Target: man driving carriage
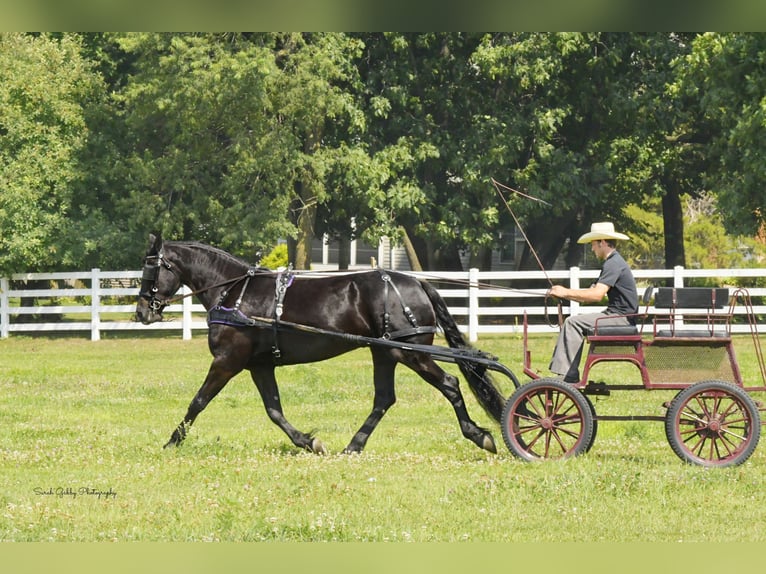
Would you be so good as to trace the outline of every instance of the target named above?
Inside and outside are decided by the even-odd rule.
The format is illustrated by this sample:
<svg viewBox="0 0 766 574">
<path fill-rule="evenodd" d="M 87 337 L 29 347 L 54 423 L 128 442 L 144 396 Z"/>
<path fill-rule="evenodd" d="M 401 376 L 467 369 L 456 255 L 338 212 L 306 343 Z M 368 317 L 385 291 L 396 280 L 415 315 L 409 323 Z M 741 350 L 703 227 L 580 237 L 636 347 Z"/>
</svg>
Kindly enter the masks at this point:
<svg viewBox="0 0 766 574">
<path fill-rule="evenodd" d="M 555 297 L 581 303 L 600 303 L 606 295 L 608 302 L 606 309 L 598 312 L 570 315 L 564 322 L 554 349 L 549 369 L 567 382 L 576 383 L 580 381 L 579 367 L 585 335 L 593 331 L 597 318 L 600 325 L 626 326 L 634 324 L 635 315 L 638 311 L 638 297 L 636 285 L 631 269 L 616 248 L 617 240 L 630 240 L 627 235 L 616 232 L 611 222 L 592 223 L 590 232 L 583 235 L 578 239 L 578 243 L 583 244 L 590 242 L 593 253 L 603 262 L 601 272 L 598 278 L 588 289 L 570 289 L 560 285 L 553 285 L 548 294 Z"/>
</svg>

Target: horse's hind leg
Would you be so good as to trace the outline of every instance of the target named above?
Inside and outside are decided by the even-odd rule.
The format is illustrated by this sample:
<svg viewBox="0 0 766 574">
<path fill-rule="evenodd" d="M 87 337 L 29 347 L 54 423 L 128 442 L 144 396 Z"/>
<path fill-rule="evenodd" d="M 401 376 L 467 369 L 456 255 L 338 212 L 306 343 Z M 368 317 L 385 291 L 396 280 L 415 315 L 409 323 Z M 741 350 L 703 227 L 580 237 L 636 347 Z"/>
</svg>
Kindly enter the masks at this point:
<svg viewBox="0 0 766 574">
<path fill-rule="evenodd" d="M 348 453 L 358 453 L 363 450 L 371 434 L 386 412 L 396 402 L 394 379 L 395 368 L 397 363 L 393 360 L 388 352 L 373 348 L 372 350 L 374 369 L 374 386 L 375 392 L 372 411 L 343 452 Z"/>
<path fill-rule="evenodd" d="M 262 398 L 267 414 L 272 421 L 283 430 L 297 447 L 319 454 L 326 454 L 327 450 L 321 441 L 310 434 L 304 433 L 298 430 L 289 423 L 284 416 L 273 366 L 265 366 L 257 368 L 251 368 L 251 376 Z"/>
<path fill-rule="evenodd" d="M 199 414 L 212 400 L 228 382 L 234 376 L 239 372 L 223 365 L 220 361 L 214 360 L 210 367 L 204 383 L 198 391 L 189 406 L 186 414 L 183 420 L 174 431 L 169 441 L 165 444 L 165 448 L 172 446 L 179 446 L 185 438 L 189 428 Z"/>
<path fill-rule="evenodd" d="M 458 379 L 445 371 L 429 356 L 423 353 L 401 352 L 401 362 L 415 371 L 426 381 L 437 389 L 446 397 L 453 407 L 458 419 L 462 433 L 467 438 L 483 449 L 493 453 L 497 452 L 493 437 L 487 430 L 480 427 L 470 418 L 459 385 Z"/>
</svg>

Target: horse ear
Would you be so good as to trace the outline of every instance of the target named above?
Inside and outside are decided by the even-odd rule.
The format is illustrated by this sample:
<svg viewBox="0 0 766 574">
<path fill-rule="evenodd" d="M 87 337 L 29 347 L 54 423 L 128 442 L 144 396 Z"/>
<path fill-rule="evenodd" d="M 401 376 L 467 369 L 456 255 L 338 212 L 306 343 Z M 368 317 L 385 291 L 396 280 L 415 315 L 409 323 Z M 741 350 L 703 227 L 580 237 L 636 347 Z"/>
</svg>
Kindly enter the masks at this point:
<svg viewBox="0 0 766 574">
<path fill-rule="evenodd" d="M 153 252 L 157 253 L 161 250 L 163 241 L 160 233 L 150 233 L 149 238 L 149 247 L 147 253 Z"/>
</svg>

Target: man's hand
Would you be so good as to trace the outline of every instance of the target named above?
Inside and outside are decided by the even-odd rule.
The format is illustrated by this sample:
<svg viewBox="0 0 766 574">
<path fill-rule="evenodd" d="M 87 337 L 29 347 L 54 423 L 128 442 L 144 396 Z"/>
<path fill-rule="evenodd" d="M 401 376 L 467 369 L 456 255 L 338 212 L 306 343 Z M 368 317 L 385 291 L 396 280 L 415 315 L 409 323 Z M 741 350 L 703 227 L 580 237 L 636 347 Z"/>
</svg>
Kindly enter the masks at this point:
<svg viewBox="0 0 766 574">
<path fill-rule="evenodd" d="M 548 295 L 562 299 L 567 299 L 569 290 L 565 287 L 560 285 L 552 285 L 548 292 Z"/>
</svg>

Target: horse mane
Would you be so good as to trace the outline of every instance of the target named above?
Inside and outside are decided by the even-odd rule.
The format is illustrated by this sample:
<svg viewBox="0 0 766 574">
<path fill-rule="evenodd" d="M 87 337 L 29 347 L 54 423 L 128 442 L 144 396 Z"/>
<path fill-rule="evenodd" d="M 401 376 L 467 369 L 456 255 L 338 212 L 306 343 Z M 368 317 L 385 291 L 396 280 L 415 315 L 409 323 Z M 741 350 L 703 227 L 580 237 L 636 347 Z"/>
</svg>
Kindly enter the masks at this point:
<svg viewBox="0 0 766 574">
<path fill-rule="evenodd" d="M 169 241 L 168 243 L 210 253 L 219 258 L 246 268 L 253 267 L 255 266 L 238 257 L 222 249 L 197 241 Z"/>
</svg>

